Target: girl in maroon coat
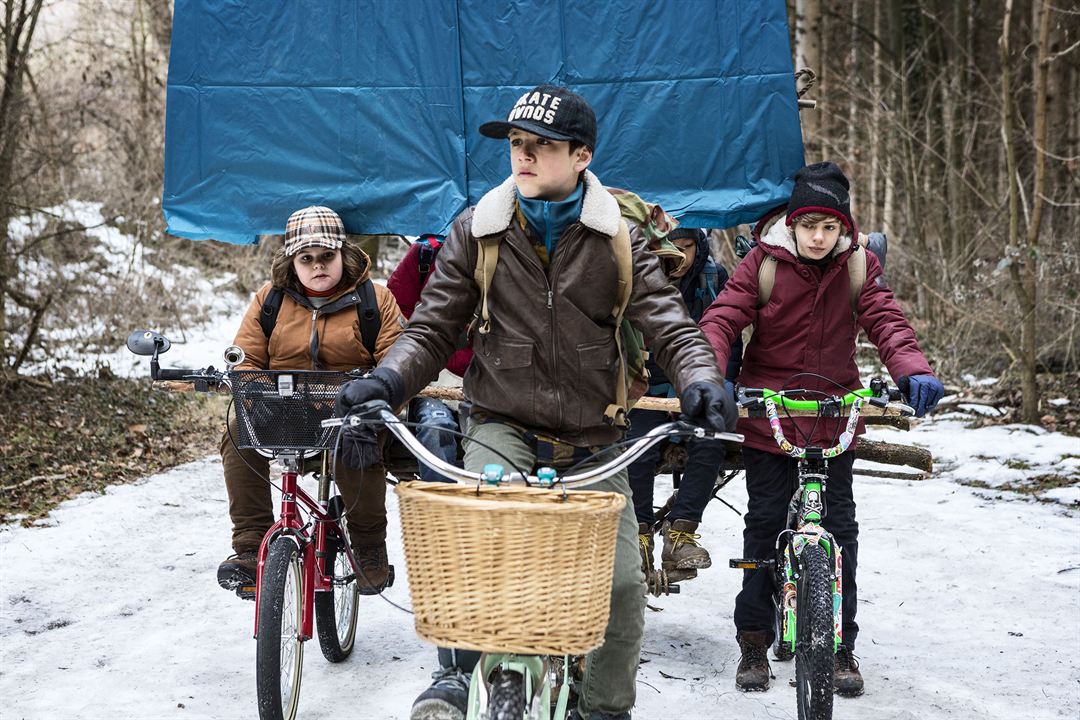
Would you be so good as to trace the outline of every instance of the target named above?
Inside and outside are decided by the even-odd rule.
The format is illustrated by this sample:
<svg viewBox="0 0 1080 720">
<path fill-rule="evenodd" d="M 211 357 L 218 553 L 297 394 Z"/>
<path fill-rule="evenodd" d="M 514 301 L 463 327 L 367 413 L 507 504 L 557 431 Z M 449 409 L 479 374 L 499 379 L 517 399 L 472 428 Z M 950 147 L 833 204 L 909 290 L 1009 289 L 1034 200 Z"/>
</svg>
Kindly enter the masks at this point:
<svg viewBox="0 0 1080 720">
<path fill-rule="evenodd" d="M 847 263 L 854 252 L 864 252 L 854 240 L 859 236 L 850 212 L 848 180 L 836 164 L 824 162 L 802 168 L 795 176 L 795 185 L 785 216 L 778 212 L 760 222 L 754 230 L 759 244 L 744 258 L 722 292 L 704 314 L 700 324 L 717 355 L 719 367 L 726 367 L 732 343 L 750 323 L 755 329 L 744 355 L 739 383 L 747 387 L 781 389 L 796 373 L 815 373 L 848 389 L 861 386 L 855 359 L 856 339 L 860 326 L 877 347 L 883 363 L 901 387 L 909 386 L 909 396 L 919 417 L 934 407 L 944 391 L 918 346 L 916 336 L 885 281 L 876 256 L 866 252 L 866 278 L 853 307 Z M 786 513 L 796 476 L 796 460 L 785 455 L 775 443 L 766 419 L 741 419 L 737 430 L 745 435 L 744 454 L 748 500 L 744 534 L 744 557 L 768 558 L 786 522 Z M 836 692 L 855 696 L 863 692 L 863 681 L 852 653 L 858 632 L 856 621 L 858 533 L 852 489 L 853 448 L 828 462 L 828 512 L 823 525 L 843 547 L 843 644 L 837 653 Z M 745 572 L 734 615 L 742 657 L 735 679 L 742 690 L 767 690 L 770 673 L 765 652 L 775 636 L 771 574 L 765 569 Z M 802 444 L 831 445 L 835 428 L 829 423 L 815 423 L 813 418 L 782 419 L 786 437 L 799 437 Z M 774 284 L 766 305 L 759 307 L 758 276 L 762 262 L 776 262 Z M 811 375 L 797 379 L 798 387 L 836 394 L 838 386 Z"/>
</svg>

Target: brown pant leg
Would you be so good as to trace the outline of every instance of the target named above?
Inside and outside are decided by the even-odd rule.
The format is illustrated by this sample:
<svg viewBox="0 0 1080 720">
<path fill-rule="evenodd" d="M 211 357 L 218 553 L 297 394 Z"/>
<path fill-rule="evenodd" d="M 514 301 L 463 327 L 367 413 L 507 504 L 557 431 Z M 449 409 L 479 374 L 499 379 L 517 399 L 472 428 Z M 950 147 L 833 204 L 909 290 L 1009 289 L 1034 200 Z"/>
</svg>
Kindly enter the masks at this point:
<svg viewBox="0 0 1080 720">
<path fill-rule="evenodd" d="M 338 456 L 335 480 L 345 505 L 346 513 L 346 521 L 351 543 L 355 547 L 363 547 L 383 544 L 385 542 L 387 521 L 385 497 L 386 493 L 386 470 L 384 465 L 379 464 L 365 470 L 347 468 Z"/>
<path fill-rule="evenodd" d="M 223 435 L 220 448 L 229 503 L 229 512 L 233 527 L 232 536 L 232 546 L 235 553 L 258 549 L 263 537 L 275 520 L 268 477 L 269 463 L 267 459 L 251 449 L 239 450 L 234 447 L 228 430 Z M 230 420 L 230 428 L 233 439 L 238 437 L 235 420 Z"/>
</svg>

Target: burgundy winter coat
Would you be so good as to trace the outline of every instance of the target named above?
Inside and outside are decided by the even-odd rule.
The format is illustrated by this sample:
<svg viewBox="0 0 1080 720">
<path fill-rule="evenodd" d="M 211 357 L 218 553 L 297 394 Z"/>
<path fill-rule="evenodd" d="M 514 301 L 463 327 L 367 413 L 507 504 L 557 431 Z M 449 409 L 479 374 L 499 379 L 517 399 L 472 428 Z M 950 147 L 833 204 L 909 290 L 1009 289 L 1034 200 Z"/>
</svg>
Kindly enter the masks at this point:
<svg viewBox="0 0 1080 720">
<path fill-rule="evenodd" d="M 815 377 L 800 377 L 789 383 L 792 375 L 801 372 L 816 373 L 850 388 L 862 387 L 855 359 L 856 339 L 860 325 L 867 333 L 895 382 L 901 377 L 933 372 L 918 345 L 916 336 L 885 281 L 880 263 L 872 253 L 867 253 L 867 277 L 858 301 L 858 326 L 851 310 L 849 274 L 845 265 L 853 251 L 850 237 L 841 237 L 825 269 L 798 263 L 792 229 L 784 224 L 782 215 L 738 266 L 733 276 L 703 316 L 700 325 L 715 351 L 719 367 L 726 367 L 732 342 L 751 323 L 755 332 L 745 350 L 739 383 L 745 387 L 779 389 L 785 386 L 827 391 L 841 395 L 836 387 Z M 787 439 L 800 447 L 808 444 L 805 434 L 810 433 L 814 445 L 830 447 L 844 427 L 837 428 L 837 420 L 821 420 L 814 429 L 815 418 L 802 418 L 781 421 Z M 745 436 L 745 446 L 782 455 L 773 438 L 767 419 L 740 419 L 738 428 Z M 758 309 L 758 270 L 767 254 L 778 259 L 774 285 L 768 304 Z M 796 422 L 804 434 L 795 433 Z M 860 421 L 859 434 L 865 429 Z"/>
<path fill-rule="evenodd" d="M 420 243 L 414 243 L 405 256 L 396 267 L 387 282 L 387 287 L 394 296 L 402 313 L 406 318 L 410 318 L 420 300 L 423 287 L 431 276 L 433 268 L 421 279 L 419 255 L 421 247 Z M 459 377 L 463 377 L 473 357 L 473 351 L 470 346 L 454 351 L 447 362 L 446 368 Z"/>
</svg>

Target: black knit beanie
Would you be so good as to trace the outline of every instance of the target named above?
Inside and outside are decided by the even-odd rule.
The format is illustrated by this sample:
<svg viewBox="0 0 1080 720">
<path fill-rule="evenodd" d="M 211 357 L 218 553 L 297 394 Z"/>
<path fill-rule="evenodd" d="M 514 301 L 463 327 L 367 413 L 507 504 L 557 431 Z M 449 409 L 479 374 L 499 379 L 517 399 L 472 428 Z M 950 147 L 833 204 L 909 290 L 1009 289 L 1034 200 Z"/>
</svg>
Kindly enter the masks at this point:
<svg viewBox="0 0 1080 720">
<path fill-rule="evenodd" d="M 841 220 L 849 233 L 854 231 L 854 222 L 850 212 L 849 189 L 849 181 L 839 167 L 831 162 L 821 162 L 801 168 L 795 175 L 795 184 L 787 208 L 786 224 L 791 225 L 795 219 L 802 215 L 819 212 L 834 216 Z"/>
<path fill-rule="evenodd" d="M 684 238 L 691 238 L 698 241 L 704 234 L 702 230 L 697 228 L 689 228 L 677 227 L 668 233 L 665 237 L 666 240 L 671 241 Z"/>
</svg>

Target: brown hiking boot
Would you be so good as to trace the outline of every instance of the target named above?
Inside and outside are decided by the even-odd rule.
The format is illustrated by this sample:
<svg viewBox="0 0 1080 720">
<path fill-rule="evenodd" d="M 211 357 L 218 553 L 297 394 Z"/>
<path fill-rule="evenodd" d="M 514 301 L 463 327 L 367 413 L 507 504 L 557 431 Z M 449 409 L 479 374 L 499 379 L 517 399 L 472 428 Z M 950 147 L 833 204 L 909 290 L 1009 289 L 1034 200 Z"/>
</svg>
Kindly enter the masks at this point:
<svg viewBox="0 0 1080 720">
<path fill-rule="evenodd" d="M 736 687 L 744 692 L 755 691 L 764 691 L 768 689 L 771 672 L 767 657 L 767 651 L 769 644 L 769 640 L 765 632 L 757 631 L 740 632 L 738 638 L 741 652 L 741 656 L 736 675 Z"/>
<path fill-rule="evenodd" d="M 697 570 L 711 567 L 711 559 L 708 552 L 698 544 L 699 535 L 695 533 L 698 527 L 698 522 L 679 519 L 672 522 L 665 521 L 660 528 L 663 539 L 662 564 L 663 569 L 669 572 L 676 570 Z"/>
<path fill-rule="evenodd" d="M 379 593 L 388 586 L 390 575 L 390 567 L 388 561 L 385 542 L 378 545 L 366 546 L 354 546 L 353 550 L 359 569 L 357 574 L 356 583 L 359 593 L 365 595 L 374 595 Z"/>
<path fill-rule="evenodd" d="M 642 560 L 641 570 L 647 579 L 650 579 L 655 569 L 653 560 L 654 540 L 651 526 L 647 523 L 639 523 L 638 528 L 639 549 Z"/>
<path fill-rule="evenodd" d="M 850 649 L 841 644 L 836 653 L 834 667 L 834 689 L 837 694 L 847 697 L 854 697 L 863 694 L 864 688 L 864 682 L 859 669 L 859 662 Z"/>
<path fill-rule="evenodd" d="M 258 565 L 258 549 L 244 551 L 231 555 L 219 565 L 217 572 L 217 579 L 220 586 L 225 589 L 236 592 L 238 596 L 244 599 L 254 599 Z"/>
</svg>

